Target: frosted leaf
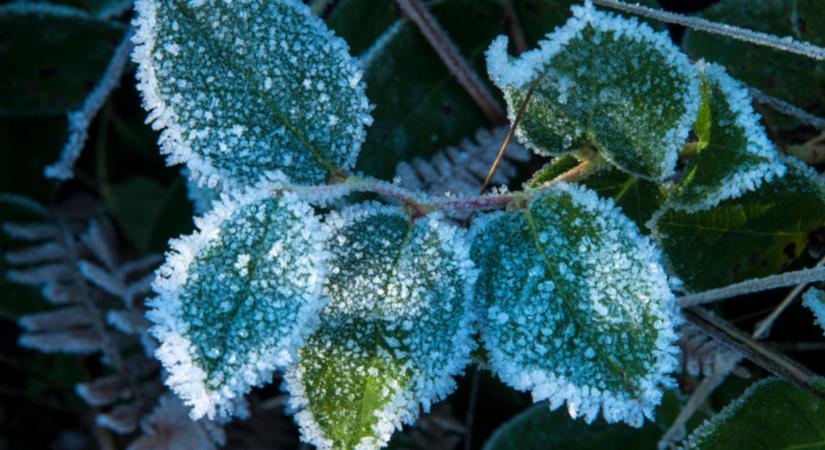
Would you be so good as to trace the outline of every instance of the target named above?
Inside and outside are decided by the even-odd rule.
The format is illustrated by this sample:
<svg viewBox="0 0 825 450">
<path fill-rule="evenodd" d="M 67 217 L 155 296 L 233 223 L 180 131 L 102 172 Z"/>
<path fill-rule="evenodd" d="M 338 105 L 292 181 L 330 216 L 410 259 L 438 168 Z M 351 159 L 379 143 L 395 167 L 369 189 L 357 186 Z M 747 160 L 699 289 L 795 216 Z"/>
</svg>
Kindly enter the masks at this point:
<svg viewBox="0 0 825 450">
<path fill-rule="evenodd" d="M 738 82 L 729 76 L 722 67 L 711 64 L 700 63 L 699 68 L 704 78 L 703 91 L 703 109 L 708 111 L 707 121 L 701 116 L 696 128 L 698 135 L 707 135 L 707 142 L 690 161 L 683 178 L 671 196 L 668 206 L 680 210 L 693 211 L 710 208 L 723 201 L 757 189 L 763 182 L 784 175 L 785 167 L 779 160 L 777 151 L 769 140 L 757 114 L 753 111 L 748 91 L 740 86 Z"/>
<path fill-rule="evenodd" d="M 289 0 L 231 2 L 200 0 L 188 2 L 168 0 L 137 0 L 134 61 L 138 63 L 138 85 L 155 128 L 163 129 L 160 142 L 171 163 L 185 163 L 198 183 L 212 187 L 251 186 L 268 171 L 281 170 L 296 182 L 314 183 L 322 181 L 333 167 L 347 169 L 353 166 L 371 118 L 358 63 L 349 56 L 346 43 L 336 36 L 301 1 Z"/>
<path fill-rule="evenodd" d="M 594 192 L 576 185 L 557 183 L 554 188 L 535 197 L 525 210 L 493 213 L 477 218 L 471 233 L 473 260 L 480 269 L 476 295 L 482 340 L 488 352 L 492 369 L 506 383 L 519 390 L 530 391 L 535 402 L 549 400 L 551 410 L 566 402 L 571 417 L 583 416 L 587 422 L 593 421 L 601 410 L 607 422 L 625 422 L 636 427 L 641 426 L 644 417 L 650 418 L 662 395 L 660 386 L 672 383 L 668 375 L 677 365 L 674 327 L 679 321 L 674 300 L 656 248 L 610 200 L 600 199 Z"/>
<path fill-rule="evenodd" d="M 330 302 L 321 313 L 321 327 L 300 351 L 300 363 L 288 371 L 285 377 L 303 439 L 321 448 L 379 448 L 387 443 L 393 431 L 417 418 L 420 403 L 426 412 L 432 403 L 446 396 L 455 386 L 452 376 L 460 372 L 468 362 L 472 348 L 470 303 L 475 274 L 462 231 L 430 214 L 413 224 L 400 208 L 363 204 L 330 216 L 326 222 L 331 235 L 329 246 L 333 257 L 325 290 Z"/>
<path fill-rule="evenodd" d="M 697 114 L 700 101 L 699 86 L 696 70 L 684 55 L 677 50 L 665 33 L 656 33 L 650 27 L 635 20 L 597 11 L 590 4 L 573 8 L 573 17 L 562 27 L 547 35 L 538 48 L 524 53 L 517 59 L 507 54 L 508 40 L 503 36 L 494 41 L 487 52 L 487 66 L 492 80 L 503 91 L 512 121 L 535 79 L 541 79 L 517 129 L 519 140 L 538 153 L 548 155 L 562 154 L 588 143 L 595 145 L 604 157 L 627 172 L 649 179 L 663 179 L 673 174 L 678 156 Z"/>
<path fill-rule="evenodd" d="M 148 302 L 151 308 L 146 315 L 155 325 L 149 330 L 161 343 L 156 355 L 170 374 L 166 382 L 191 408 L 192 417 L 227 415 L 239 398 L 254 386 L 271 381 L 272 370 L 289 364 L 293 352 L 310 328 L 322 304 L 321 291 L 325 253 L 323 246 L 324 233 L 309 206 L 300 202 L 290 194 L 275 198 L 271 186 L 264 184 L 253 190 L 223 198 L 207 215 L 195 220 L 199 231 L 171 242 L 172 251 L 157 273 L 153 287 L 158 296 Z"/>
<path fill-rule="evenodd" d="M 810 309 L 814 315 L 816 323 L 825 331 L 825 291 L 814 288 L 810 288 L 803 294 L 802 301 L 803 305 Z"/>
</svg>

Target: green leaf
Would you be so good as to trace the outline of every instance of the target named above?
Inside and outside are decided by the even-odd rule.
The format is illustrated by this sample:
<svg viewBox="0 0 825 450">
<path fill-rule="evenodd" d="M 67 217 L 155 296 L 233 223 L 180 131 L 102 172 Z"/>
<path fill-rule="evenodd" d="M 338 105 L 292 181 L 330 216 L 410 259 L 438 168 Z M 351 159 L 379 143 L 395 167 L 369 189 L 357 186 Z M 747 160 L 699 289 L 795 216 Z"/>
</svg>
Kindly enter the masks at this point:
<svg viewBox="0 0 825 450">
<path fill-rule="evenodd" d="M 165 263 L 157 272 L 154 288 L 158 296 L 150 300 L 147 316 L 154 324 L 150 330 L 161 344 L 155 354 L 169 373 L 166 384 L 190 406 L 192 418 L 228 416 L 240 398 L 254 386 L 270 382 L 274 369 L 293 363 L 293 352 L 299 347 L 317 319 L 317 312 L 324 305 L 321 290 L 326 254 L 323 245 L 325 235 L 311 208 L 288 193 L 273 199 L 274 184 L 263 184 L 253 191 L 235 194 L 222 200 L 206 215 L 198 220 L 198 232 L 173 241 Z"/>
<path fill-rule="evenodd" d="M 136 176 L 103 189 L 103 194 L 107 209 L 133 245 L 144 254 L 163 251 L 169 239 L 191 230 L 191 219 L 192 211 L 187 202 L 183 180 L 179 178 L 169 186 L 164 186 L 156 180 L 146 177 Z"/>
<path fill-rule="evenodd" d="M 724 37 L 688 29 L 685 34 L 682 46 L 692 59 L 702 58 L 724 65 L 732 76 L 795 105 L 816 112 L 825 111 L 822 105 L 825 98 L 825 64 L 802 56 Z M 825 45 L 825 33 L 816 33 L 825 26 L 825 17 L 822 13 L 822 3 L 818 0 L 778 0 L 757 2 L 746 0 L 722 0 L 702 12 L 701 16 L 710 20 L 746 28 L 779 36 L 789 36 L 818 45 Z"/>
<path fill-rule="evenodd" d="M 656 423 L 648 422 L 639 430 L 620 424 L 608 424 L 601 419 L 589 425 L 581 422 L 572 420 L 560 411 L 552 411 L 545 402 L 533 406 L 514 417 L 497 429 L 484 446 L 483 450 L 544 450 L 549 449 L 582 450 L 601 449 L 599 450 L 654 449 L 669 424 L 660 418 Z M 678 414 L 680 403 L 675 394 L 670 392 L 665 394 L 662 405 L 657 409 L 657 417 L 670 416 L 671 421 Z"/>
<path fill-rule="evenodd" d="M 368 98 L 375 103 L 374 121 L 360 155 L 357 168 L 370 175 L 387 179 L 392 177 L 398 162 L 417 156 L 426 157 L 449 145 L 454 145 L 480 128 L 489 126 L 484 115 L 471 98 L 455 79 L 415 25 L 404 18 L 394 23 L 360 59 L 365 67 Z M 490 40 L 501 31 L 504 20 L 504 8 L 502 2 L 495 0 L 442 0 L 429 3 L 428 7 L 461 52 L 482 79 L 486 79 L 484 72 L 483 53 Z"/>
<path fill-rule="evenodd" d="M 753 385 L 738 399 L 728 405 L 717 416 L 706 422 L 689 437 L 685 443 L 685 448 L 706 450 L 739 448 L 756 449 L 812 449 L 825 447 L 825 408 L 822 400 L 788 383 L 775 378 L 768 378 Z M 825 384 L 820 380 L 817 384 L 821 387 Z"/>
<path fill-rule="evenodd" d="M 803 305 L 810 309 L 814 315 L 816 323 L 825 331 L 825 291 L 815 288 L 810 288 L 803 294 L 802 301 Z"/>
<path fill-rule="evenodd" d="M 592 422 L 601 410 L 608 423 L 622 421 L 639 428 L 645 416 L 650 418 L 661 397 L 661 385 L 671 384 L 669 373 L 676 367 L 674 326 L 677 321 L 675 301 L 659 259 L 659 252 L 609 200 L 600 199 L 594 192 L 577 185 L 556 182 L 552 188 L 534 197 L 525 210 L 493 213 L 477 219 L 473 226 L 471 256 L 480 270 L 476 291 L 482 339 L 490 356 L 491 368 L 506 383 L 519 390 L 531 391 L 534 401 L 549 399 L 552 410 L 566 402 L 570 415 Z"/>
<path fill-rule="evenodd" d="M 528 188 L 536 188 L 547 182 L 551 181 L 560 175 L 577 166 L 580 162 L 576 157 L 570 154 L 566 154 L 559 157 L 555 158 L 549 163 L 545 164 L 542 168 L 535 172 L 527 183 Z"/>
<path fill-rule="evenodd" d="M 412 423 L 418 414 L 420 403 L 427 411 L 430 404 L 449 394 L 455 386 L 452 376 L 463 370 L 473 347 L 470 308 L 475 275 L 462 231 L 429 215 L 413 224 L 400 208 L 362 204 L 328 217 L 326 223 L 332 236 L 329 241 L 332 258 L 325 291 L 330 301 L 321 314 L 321 327 L 300 351 L 299 364 L 288 372 L 285 377 L 303 439 L 321 448 L 379 448 L 389 441 L 391 433 L 403 423 Z"/>
<path fill-rule="evenodd" d="M 45 115 L 62 114 L 82 103 L 91 88 L 99 81 L 107 66 L 115 48 L 122 39 L 124 27 L 118 23 L 97 18 L 81 10 L 66 6 L 29 2 L 14 2 L 0 6 L 0 70 L 0 115 Z"/>
<path fill-rule="evenodd" d="M 340 36 L 348 42 L 351 52 L 356 55 L 361 54 L 369 49 L 375 42 L 400 16 L 394 0 L 344 0 L 337 3 L 327 19 L 328 25 Z"/>
<path fill-rule="evenodd" d="M 330 170 L 352 168 L 371 119 L 358 64 L 349 56 L 346 43 L 335 35 L 298 0 L 256 0 L 230 3 L 213 0 L 138 0 L 134 59 L 139 63 L 138 77 L 146 108 L 155 127 L 163 129 L 160 142 L 171 163 L 185 163 L 200 184 L 225 188 L 253 185 L 268 172 L 281 170 L 296 183 L 316 183 L 324 180 Z"/>
<path fill-rule="evenodd" d="M 765 183 L 756 191 L 746 193 L 740 197 L 723 201 L 710 209 L 694 212 L 668 210 L 656 214 L 650 225 L 672 271 L 683 280 L 688 291 L 699 291 L 724 286 L 748 279 L 766 276 L 781 271 L 803 254 L 810 241 L 810 234 L 825 224 L 825 187 L 817 173 L 791 156 L 783 159 L 787 168 L 785 175 Z"/>
<path fill-rule="evenodd" d="M 756 190 L 761 184 L 785 173 L 785 167 L 779 160 L 779 155 L 767 136 L 751 106 L 751 99 L 747 90 L 726 74 L 723 68 L 714 65 L 700 64 L 701 70 L 707 95 L 703 95 L 703 107 L 698 122 L 697 134 L 700 138 L 699 150 L 691 159 L 684 172 L 682 180 L 678 183 L 668 200 L 668 207 L 688 211 L 707 209 L 729 198 L 735 198 L 746 192 Z M 707 144 L 702 145 L 703 138 Z"/>
<path fill-rule="evenodd" d="M 591 143 L 608 161 L 639 177 L 661 180 L 674 174 L 678 155 L 696 118 L 700 101 L 698 77 L 695 69 L 664 33 L 656 33 L 648 26 L 637 21 L 594 10 L 591 6 L 573 7 L 574 16 L 564 25 L 541 42 L 539 48 L 512 59 L 507 52 L 508 38 L 501 36 L 487 50 L 487 66 L 492 79 L 503 90 L 512 119 L 537 78 L 538 84 L 517 129 L 520 141 L 540 154 L 558 155 Z"/>
<path fill-rule="evenodd" d="M 593 174 L 580 182 L 584 185 L 593 190 L 602 197 L 612 199 L 627 217 L 633 220 L 642 232 L 647 235 L 648 231 L 645 225 L 665 200 L 665 193 L 661 187 L 655 183 L 613 168 L 607 168 Z"/>
</svg>

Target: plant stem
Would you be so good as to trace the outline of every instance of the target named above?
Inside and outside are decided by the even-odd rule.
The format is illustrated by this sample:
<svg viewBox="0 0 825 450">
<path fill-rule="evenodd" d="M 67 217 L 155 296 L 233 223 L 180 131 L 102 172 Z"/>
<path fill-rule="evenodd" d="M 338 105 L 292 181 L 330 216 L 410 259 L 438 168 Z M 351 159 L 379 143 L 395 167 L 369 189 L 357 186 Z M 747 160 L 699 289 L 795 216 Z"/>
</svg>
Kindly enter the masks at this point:
<svg viewBox="0 0 825 450">
<path fill-rule="evenodd" d="M 507 149 L 517 127 L 534 93 L 541 76 L 540 74 L 532 82 L 526 96 L 520 105 L 516 116 L 507 133 L 494 161 L 491 166 L 485 179 L 480 189 L 479 194 L 483 194 L 493 177 Z"/>
<path fill-rule="evenodd" d="M 813 268 L 779 274 L 757 279 L 749 280 L 720 288 L 683 296 L 678 299 L 680 306 L 686 308 L 755 292 L 790 286 L 805 283 L 821 281 L 825 280 L 825 268 L 818 266 Z"/>
<path fill-rule="evenodd" d="M 686 433 L 685 426 L 687 422 L 715 389 L 735 367 L 742 358 L 741 354 L 735 353 L 716 364 L 717 370 L 713 375 L 704 379 L 697 387 L 671 426 L 665 433 L 659 443 L 659 449 L 670 447 L 672 443 L 682 439 Z M 808 283 L 801 283 L 795 287 L 771 313 L 767 318 L 759 322 L 751 335 L 754 340 L 764 339 L 770 333 L 771 325 L 805 288 Z M 819 266 L 825 262 L 825 256 L 818 262 Z"/>
<path fill-rule="evenodd" d="M 754 100 L 759 103 L 768 106 L 781 113 L 795 118 L 804 124 L 811 126 L 825 132 L 825 119 L 814 115 L 798 107 L 778 98 L 769 95 L 756 88 L 745 86 L 749 91 Z"/>
<path fill-rule="evenodd" d="M 507 122 L 506 115 L 501 107 L 467 62 L 461 55 L 458 49 L 438 23 L 434 17 L 420 0 L 396 0 L 397 4 L 408 18 L 417 26 L 425 38 L 457 80 L 473 99 L 492 124 L 502 124 Z"/>
<path fill-rule="evenodd" d="M 817 60 L 825 60 L 825 49 L 809 43 L 795 40 L 789 36 L 781 37 L 772 35 L 722 23 L 713 22 L 705 19 L 678 14 L 634 4 L 630 4 L 617 0 L 593 0 L 593 3 L 603 6 L 673 24 L 677 24 L 697 30 L 725 36 L 730 38 L 800 55 Z"/>
</svg>

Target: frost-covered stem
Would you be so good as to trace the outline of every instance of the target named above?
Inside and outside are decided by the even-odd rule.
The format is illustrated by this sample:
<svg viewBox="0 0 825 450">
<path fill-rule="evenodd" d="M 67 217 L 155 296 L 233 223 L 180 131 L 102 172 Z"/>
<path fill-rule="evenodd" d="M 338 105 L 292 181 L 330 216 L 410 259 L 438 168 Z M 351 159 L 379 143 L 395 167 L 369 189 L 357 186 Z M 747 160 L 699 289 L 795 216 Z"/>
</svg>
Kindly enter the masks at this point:
<svg viewBox="0 0 825 450">
<path fill-rule="evenodd" d="M 685 308 L 756 292 L 806 283 L 821 281 L 825 280 L 825 267 L 820 267 L 822 266 L 774 275 L 762 278 L 749 280 L 720 288 L 683 296 L 678 299 L 681 306 Z"/>
<path fill-rule="evenodd" d="M 630 4 L 617 0 L 591 0 L 596 4 L 607 7 L 669 23 L 685 26 L 697 30 L 722 35 L 734 39 L 797 54 L 818 60 L 825 60 L 825 49 L 806 42 L 797 41 L 790 37 L 780 37 L 726 24 L 714 22 L 704 19 L 669 12 L 636 4 Z"/>
<path fill-rule="evenodd" d="M 504 194 L 500 195 L 491 195 L 453 199 L 438 201 L 432 204 L 434 209 L 444 211 L 469 212 L 486 211 L 500 209 L 505 207 L 512 203 L 515 197 L 515 194 Z"/>
<path fill-rule="evenodd" d="M 683 439 L 686 433 L 686 423 L 716 388 L 742 359 L 741 354 L 734 353 L 726 357 L 716 365 L 716 372 L 711 376 L 704 379 L 697 387 L 673 423 L 660 440 L 658 447 L 662 449 L 671 447 L 674 443 Z M 768 336 L 772 325 L 779 316 L 798 296 L 807 286 L 807 283 L 801 283 L 796 286 L 771 313 L 771 314 L 757 324 L 751 335 L 753 339 L 760 340 Z M 825 263 L 825 257 L 816 264 L 819 266 Z"/>
<path fill-rule="evenodd" d="M 753 333 L 753 337 L 757 339 L 762 339 L 767 337 L 774 322 L 798 297 L 808 286 L 808 283 L 800 283 L 794 288 L 766 318 L 759 322 L 757 324 Z M 825 257 L 824 257 L 818 261 L 817 266 L 821 266 L 825 261 Z"/>
<path fill-rule="evenodd" d="M 483 194 L 493 177 L 500 164 L 508 146 L 512 139 L 516 129 L 532 97 L 538 83 L 541 78 L 539 74 L 533 81 L 524 99 L 521 103 L 518 111 L 507 133 L 495 159 L 491 166 L 485 179 L 478 193 Z"/>
<path fill-rule="evenodd" d="M 134 31 L 131 27 L 125 34 L 123 39 L 117 47 L 101 79 L 88 95 L 79 109 L 67 113 L 68 129 L 68 139 L 62 150 L 60 159 L 51 165 L 46 167 L 44 171 L 46 177 L 64 180 L 72 178 L 74 165 L 79 157 L 88 137 L 88 130 L 92 122 L 110 94 L 117 86 L 127 64 L 133 45 L 131 40 Z"/>
<path fill-rule="evenodd" d="M 496 124 L 502 124 L 507 122 L 506 115 L 501 107 L 460 53 L 458 49 L 438 23 L 434 17 L 420 0 L 396 0 L 397 4 L 408 18 L 417 26 L 423 35 L 458 81 L 478 105 L 491 123 Z"/>
<path fill-rule="evenodd" d="M 825 131 L 825 119 L 812 114 L 798 107 L 778 98 L 769 95 L 758 89 L 747 86 L 751 95 L 756 102 L 763 104 L 781 113 L 795 118 L 805 124 L 823 131 Z"/>
</svg>

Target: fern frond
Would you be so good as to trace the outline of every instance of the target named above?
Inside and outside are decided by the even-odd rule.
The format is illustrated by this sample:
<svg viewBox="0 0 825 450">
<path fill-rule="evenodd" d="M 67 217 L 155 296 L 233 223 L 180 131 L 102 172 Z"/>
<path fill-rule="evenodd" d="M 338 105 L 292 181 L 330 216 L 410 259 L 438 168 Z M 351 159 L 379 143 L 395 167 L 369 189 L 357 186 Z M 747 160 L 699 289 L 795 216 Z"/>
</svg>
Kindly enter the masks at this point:
<svg viewBox="0 0 825 450">
<path fill-rule="evenodd" d="M 446 195 L 473 195 L 477 194 L 490 167 L 493 162 L 508 131 L 508 127 L 498 127 L 491 129 L 479 129 L 472 138 L 466 138 L 456 146 L 449 147 L 435 154 L 429 161 L 421 158 L 415 158 L 408 162 L 400 162 L 396 169 L 395 179 L 402 186 L 411 190 L 420 190 L 436 196 Z M 517 173 L 517 164 L 527 162 L 532 154 L 514 139 L 508 147 L 503 159 L 491 182 L 497 185 L 505 185 L 512 181 Z"/>
</svg>

